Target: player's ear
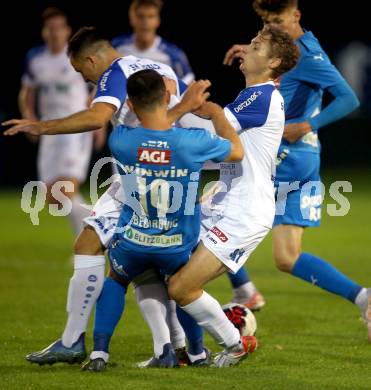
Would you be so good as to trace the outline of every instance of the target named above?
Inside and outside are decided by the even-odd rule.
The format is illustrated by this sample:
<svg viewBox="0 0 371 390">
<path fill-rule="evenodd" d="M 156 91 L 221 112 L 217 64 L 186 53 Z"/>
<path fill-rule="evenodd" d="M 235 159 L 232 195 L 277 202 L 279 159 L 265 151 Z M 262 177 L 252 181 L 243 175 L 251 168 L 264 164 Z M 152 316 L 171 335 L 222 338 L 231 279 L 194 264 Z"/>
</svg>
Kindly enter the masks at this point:
<svg viewBox="0 0 371 390">
<path fill-rule="evenodd" d="M 44 41 L 46 41 L 47 37 L 47 28 L 44 26 L 41 31 L 41 36 Z"/>
<path fill-rule="evenodd" d="M 88 54 L 85 58 L 86 62 L 90 65 L 94 67 L 95 65 L 95 60 L 93 56 L 89 55 Z"/>
<path fill-rule="evenodd" d="M 272 70 L 277 68 L 281 65 L 282 61 L 280 58 L 272 58 L 270 63 L 269 68 Z"/>
<path fill-rule="evenodd" d="M 165 99 L 165 100 L 167 107 L 170 103 L 171 97 L 170 91 L 166 90 L 165 93 L 164 97 Z"/>
<path fill-rule="evenodd" d="M 134 107 L 132 101 L 128 98 L 126 102 L 130 110 L 135 112 L 134 109 Z"/>
<path fill-rule="evenodd" d="M 301 18 L 301 11 L 297 9 L 295 9 L 294 14 L 294 18 L 295 22 L 299 23 Z"/>
<path fill-rule="evenodd" d="M 68 24 L 67 29 L 67 37 L 70 38 L 72 33 L 72 29 Z"/>
<path fill-rule="evenodd" d="M 128 15 L 129 23 L 132 29 L 133 28 L 135 27 L 135 20 L 136 16 L 135 14 L 136 12 L 133 5 L 131 5 L 129 9 Z"/>
</svg>

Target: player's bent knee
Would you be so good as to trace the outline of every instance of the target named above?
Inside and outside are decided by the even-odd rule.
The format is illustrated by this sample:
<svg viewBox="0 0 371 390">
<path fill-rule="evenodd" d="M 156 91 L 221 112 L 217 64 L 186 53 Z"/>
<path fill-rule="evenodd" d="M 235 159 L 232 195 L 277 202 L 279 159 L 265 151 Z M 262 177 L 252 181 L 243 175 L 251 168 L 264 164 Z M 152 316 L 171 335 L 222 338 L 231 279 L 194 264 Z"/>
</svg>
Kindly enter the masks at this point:
<svg viewBox="0 0 371 390">
<path fill-rule="evenodd" d="M 280 271 L 284 272 L 291 273 L 293 267 L 295 263 L 298 256 L 296 256 L 287 252 L 283 252 L 278 253 L 274 253 L 274 257 L 276 266 Z"/>
<path fill-rule="evenodd" d="M 102 245 L 100 240 L 94 229 L 90 226 L 85 226 L 83 230 L 80 233 L 75 242 L 74 247 L 74 253 L 78 255 L 89 255 L 93 256 L 104 255 L 104 251 L 105 249 Z"/>
<path fill-rule="evenodd" d="M 170 278 L 168 284 L 168 293 L 170 298 L 174 300 L 180 305 L 182 305 L 187 295 L 187 290 L 185 286 L 181 283 L 180 278 L 179 278 L 175 275 Z"/>
</svg>

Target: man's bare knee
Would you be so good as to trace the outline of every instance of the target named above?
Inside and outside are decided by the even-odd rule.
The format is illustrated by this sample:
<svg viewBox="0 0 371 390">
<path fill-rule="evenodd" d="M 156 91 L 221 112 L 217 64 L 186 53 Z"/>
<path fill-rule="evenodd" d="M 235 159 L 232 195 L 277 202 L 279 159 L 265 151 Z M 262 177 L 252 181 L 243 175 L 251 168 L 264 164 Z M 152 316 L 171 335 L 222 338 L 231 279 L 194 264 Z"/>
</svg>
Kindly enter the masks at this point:
<svg viewBox="0 0 371 390">
<path fill-rule="evenodd" d="M 302 237 L 304 230 L 302 227 L 291 225 L 280 225 L 273 228 L 273 254 L 276 266 L 280 271 L 284 272 L 291 273 L 292 270 L 301 252 L 301 243 Z"/>
<path fill-rule="evenodd" d="M 75 242 L 74 249 L 74 253 L 78 255 L 89 255 L 93 256 L 104 255 L 104 251 L 105 249 L 102 244 L 97 234 L 94 229 L 90 226 L 86 226 L 80 233 Z"/>
<path fill-rule="evenodd" d="M 179 304 L 182 305 L 182 303 L 187 295 L 188 291 L 188 288 L 181 282 L 181 278 L 176 274 L 170 278 L 168 284 L 168 293 L 170 298 L 174 300 Z"/>
<path fill-rule="evenodd" d="M 274 256 L 276 266 L 280 271 L 284 272 L 291 273 L 293 267 L 296 261 L 297 257 L 289 255 L 290 254 L 284 253 L 275 253 Z"/>
</svg>

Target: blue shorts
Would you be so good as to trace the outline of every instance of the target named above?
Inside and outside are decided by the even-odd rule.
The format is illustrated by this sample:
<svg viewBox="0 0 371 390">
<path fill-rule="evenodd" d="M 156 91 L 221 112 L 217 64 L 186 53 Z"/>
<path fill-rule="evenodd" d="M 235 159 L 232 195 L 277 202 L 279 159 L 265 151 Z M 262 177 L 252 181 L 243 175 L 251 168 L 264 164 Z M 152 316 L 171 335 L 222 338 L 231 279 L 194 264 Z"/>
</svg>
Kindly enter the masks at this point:
<svg viewBox="0 0 371 390">
<path fill-rule="evenodd" d="M 172 254 L 155 254 L 147 252 L 134 252 L 122 246 L 120 243 L 113 241 L 110 246 L 108 253 L 111 269 L 123 279 L 130 283 L 134 278 L 150 268 L 155 268 L 162 274 L 166 276 L 170 276 L 177 272 L 181 267 L 187 263 L 191 254 L 189 251 Z"/>
<path fill-rule="evenodd" d="M 299 152 L 291 151 L 281 160 L 277 167 L 275 182 L 276 192 L 276 213 L 274 222 L 274 226 L 284 224 L 288 224 L 305 227 L 319 226 L 321 218 L 321 206 L 323 198 L 323 186 L 320 179 L 320 155 L 316 153 Z"/>
</svg>

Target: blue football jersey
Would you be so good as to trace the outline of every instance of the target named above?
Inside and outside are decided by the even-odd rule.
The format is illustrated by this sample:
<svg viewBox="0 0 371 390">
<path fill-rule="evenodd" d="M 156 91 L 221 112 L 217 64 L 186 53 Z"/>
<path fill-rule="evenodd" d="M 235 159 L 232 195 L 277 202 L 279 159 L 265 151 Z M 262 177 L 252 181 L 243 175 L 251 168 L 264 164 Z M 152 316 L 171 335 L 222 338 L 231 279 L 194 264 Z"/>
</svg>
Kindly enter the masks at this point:
<svg viewBox="0 0 371 390">
<path fill-rule="evenodd" d="M 299 45 L 301 53 L 300 59 L 296 67 L 283 75 L 280 81 L 280 91 L 284 99 L 285 105 L 286 123 L 310 120 L 320 113 L 322 104 L 323 91 L 338 84 L 346 84 L 346 82 L 339 72 L 331 62 L 315 37 L 309 30 L 295 42 Z M 285 149 L 318 153 L 320 152 L 320 146 L 317 134 L 318 129 L 313 126 L 313 132 L 306 135 L 293 144 L 283 139 L 280 149 L 280 153 Z"/>
<path fill-rule="evenodd" d="M 198 189 L 200 172 L 205 161 L 210 160 L 217 162 L 224 161 L 231 152 L 231 142 L 203 129 L 196 129 L 173 128 L 163 131 L 159 131 L 147 129 L 141 127 L 133 128 L 120 125 L 115 128 L 109 139 L 109 146 L 114 157 L 121 164 L 119 169 L 125 194 L 125 204 L 119 219 L 117 232 L 115 236 L 125 248 L 139 252 L 154 253 L 177 253 L 191 250 L 197 242 L 200 225 L 200 206 L 198 202 Z"/>
</svg>

